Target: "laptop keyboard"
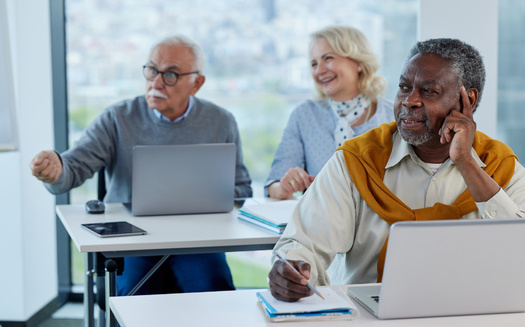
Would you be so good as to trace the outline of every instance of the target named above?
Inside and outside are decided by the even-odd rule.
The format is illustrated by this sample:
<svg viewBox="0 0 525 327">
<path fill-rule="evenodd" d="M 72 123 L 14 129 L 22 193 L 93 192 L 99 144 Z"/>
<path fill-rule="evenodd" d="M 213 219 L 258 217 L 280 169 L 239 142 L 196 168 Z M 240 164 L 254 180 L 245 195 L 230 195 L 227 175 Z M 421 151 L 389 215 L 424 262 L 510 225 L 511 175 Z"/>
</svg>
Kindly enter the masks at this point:
<svg viewBox="0 0 525 327">
<path fill-rule="evenodd" d="M 372 299 L 378 303 L 379 303 L 379 296 L 371 296 Z"/>
</svg>

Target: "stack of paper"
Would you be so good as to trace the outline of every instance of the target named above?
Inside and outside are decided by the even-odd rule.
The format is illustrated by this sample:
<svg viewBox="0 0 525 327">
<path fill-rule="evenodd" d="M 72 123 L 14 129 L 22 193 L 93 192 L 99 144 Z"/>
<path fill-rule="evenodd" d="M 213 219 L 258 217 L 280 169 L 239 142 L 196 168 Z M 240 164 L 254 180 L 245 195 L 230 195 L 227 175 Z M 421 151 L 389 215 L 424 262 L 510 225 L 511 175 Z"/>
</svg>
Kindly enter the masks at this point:
<svg viewBox="0 0 525 327">
<path fill-rule="evenodd" d="M 259 301 L 263 307 L 267 317 L 271 321 L 308 320 L 348 320 L 353 319 L 353 315 L 357 313 L 357 309 L 355 305 L 350 299 L 343 295 L 338 294 L 335 290 L 329 287 L 318 288 L 325 300 L 316 295 L 304 298 L 296 302 L 283 302 L 276 299 L 271 295 L 270 291 L 256 293 Z"/>
<path fill-rule="evenodd" d="M 295 200 L 287 200 L 270 202 L 256 203 L 258 202 L 245 203 L 243 207 L 240 208 L 238 218 L 275 232 L 279 234 L 283 232 L 287 224 L 291 219 L 294 210 L 299 200 L 293 199 Z"/>
</svg>

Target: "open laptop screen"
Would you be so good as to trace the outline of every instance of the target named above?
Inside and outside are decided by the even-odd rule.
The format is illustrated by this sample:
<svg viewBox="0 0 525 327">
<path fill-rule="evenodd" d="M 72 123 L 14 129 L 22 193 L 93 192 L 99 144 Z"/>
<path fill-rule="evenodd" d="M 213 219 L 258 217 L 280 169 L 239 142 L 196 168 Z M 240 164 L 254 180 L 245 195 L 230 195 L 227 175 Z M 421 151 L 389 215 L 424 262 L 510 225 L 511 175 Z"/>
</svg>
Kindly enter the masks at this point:
<svg viewBox="0 0 525 327">
<path fill-rule="evenodd" d="M 217 143 L 217 144 L 166 145 L 156 146 L 136 146 L 133 151 L 132 194 L 131 212 L 135 215 L 159 215 L 225 212 L 233 210 L 233 203 L 235 179 L 236 145 L 232 144 Z"/>
<path fill-rule="evenodd" d="M 525 311 L 525 219 L 480 219 L 476 220 L 455 220 L 404 222 L 397 223 L 391 226 L 382 285 L 359 285 L 355 288 L 349 287 L 348 292 L 351 296 L 380 318 L 400 318 L 514 312 Z M 373 299 L 379 295 L 379 302 Z"/>
</svg>

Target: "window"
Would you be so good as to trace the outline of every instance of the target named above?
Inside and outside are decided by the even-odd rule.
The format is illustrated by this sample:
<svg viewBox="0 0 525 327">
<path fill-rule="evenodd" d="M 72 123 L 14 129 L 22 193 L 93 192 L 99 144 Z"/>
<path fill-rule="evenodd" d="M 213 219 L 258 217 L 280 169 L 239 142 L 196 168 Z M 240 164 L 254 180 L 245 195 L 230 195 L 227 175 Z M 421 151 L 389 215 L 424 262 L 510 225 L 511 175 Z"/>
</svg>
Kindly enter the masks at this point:
<svg viewBox="0 0 525 327">
<path fill-rule="evenodd" d="M 525 50 L 525 36 L 522 31 L 525 30 L 525 2 L 517 0 L 498 1 L 499 9 L 499 24 L 498 79 L 498 139 L 504 142 L 511 147 L 520 160 L 525 157 L 525 147 L 523 144 L 523 137 L 525 130 L 525 112 L 523 109 L 525 106 L 525 63 L 522 58 Z"/>
<path fill-rule="evenodd" d="M 71 146 L 87 125 L 106 107 L 122 99 L 144 94 L 145 84 L 141 68 L 147 59 L 151 45 L 160 38 L 176 32 L 186 34 L 201 44 L 207 58 L 205 72 L 207 80 L 197 96 L 207 99 L 231 111 L 237 119 L 243 144 L 244 159 L 253 180 L 254 196 L 262 196 L 264 183 L 270 168 L 274 153 L 291 110 L 301 101 L 313 95 L 313 83 L 309 72 L 308 39 L 310 32 L 328 25 L 339 24 L 356 26 L 365 33 L 380 58 L 383 73 L 389 82 L 385 97 L 393 100 L 400 72 L 408 51 L 416 40 L 417 1 L 371 0 L 352 1 L 340 0 L 315 1 L 311 0 L 205 0 L 183 1 L 154 0 L 148 1 L 130 0 L 97 1 L 93 0 L 66 0 L 67 74 L 70 140 Z M 227 254 L 237 287 L 265 285 L 269 262 L 263 252 Z M 71 203 L 82 203 L 96 196 L 96 183 L 91 181 L 71 192 Z M 82 260 L 74 253 L 74 282 L 83 283 Z M 251 266 L 251 273 L 243 274 L 246 266 Z"/>
</svg>

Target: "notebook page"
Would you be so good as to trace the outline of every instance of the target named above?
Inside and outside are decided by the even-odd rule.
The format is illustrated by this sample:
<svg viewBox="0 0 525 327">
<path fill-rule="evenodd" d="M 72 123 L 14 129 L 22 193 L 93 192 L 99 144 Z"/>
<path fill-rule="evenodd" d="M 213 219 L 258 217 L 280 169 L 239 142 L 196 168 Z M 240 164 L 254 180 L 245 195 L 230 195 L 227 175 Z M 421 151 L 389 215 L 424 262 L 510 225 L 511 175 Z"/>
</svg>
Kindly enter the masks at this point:
<svg viewBox="0 0 525 327">
<path fill-rule="evenodd" d="M 258 217 L 276 224 L 284 224 L 288 223 L 292 216 L 294 210 L 299 200 L 285 200 L 265 203 L 255 204 L 247 204 L 243 206 L 240 210 Z"/>
<path fill-rule="evenodd" d="M 341 310 L 356 310 L 356 307 L 350 299 L 339 294 L 330 287 L 318 289 L 325 299 L 325 300 L 314 294 L 314 295 L 304 298 L 296 302 L 286 302 L 280 301 L 274 298 L 269 291 L 256 293 L 257 295 L 268 309 L 270 313 L 275 314 L 314 312 L 325 312 Z"/>
</svg>

